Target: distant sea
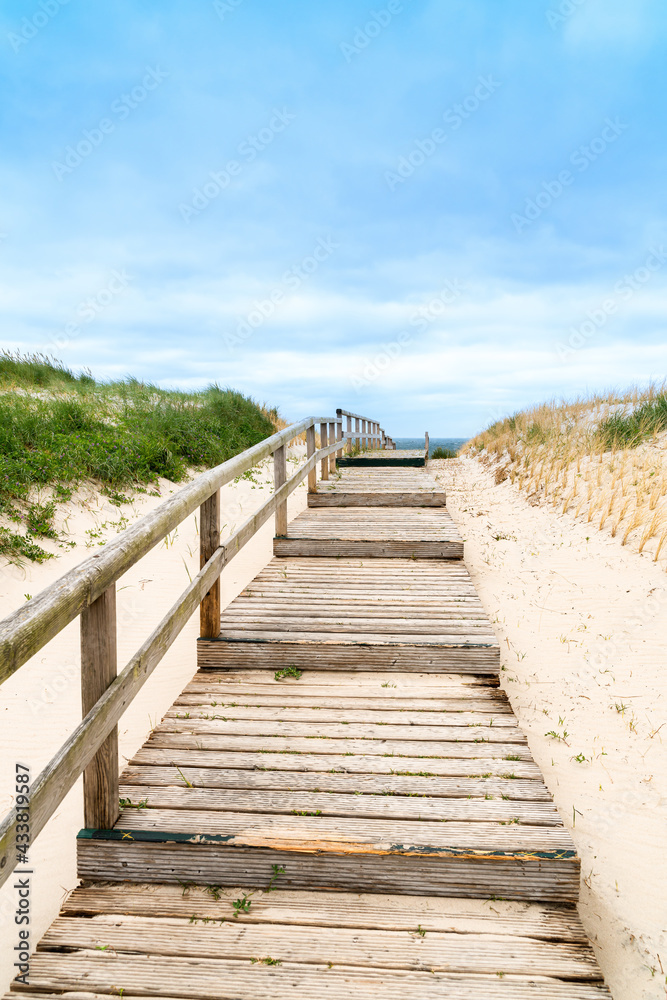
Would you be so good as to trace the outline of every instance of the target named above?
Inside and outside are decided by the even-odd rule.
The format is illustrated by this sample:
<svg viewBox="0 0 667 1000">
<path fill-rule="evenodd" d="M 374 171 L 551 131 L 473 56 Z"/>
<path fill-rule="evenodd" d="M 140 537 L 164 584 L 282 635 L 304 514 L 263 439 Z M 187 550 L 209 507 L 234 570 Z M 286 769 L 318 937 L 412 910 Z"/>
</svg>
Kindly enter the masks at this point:
<svg viewBox="0 0 667 1000">
<path fill-rule="evenodd" d="M 454 439 L 429 437 L 429 454 L 433 453 L 434 449 L 439 448 L 450 449 L 456 451 L 465 443 L 467 439 Z M 396 438 L 395 440 L 397 449 L 424 449 L 425 445 L 425 439 L 423 438 Z"/>
</svg>

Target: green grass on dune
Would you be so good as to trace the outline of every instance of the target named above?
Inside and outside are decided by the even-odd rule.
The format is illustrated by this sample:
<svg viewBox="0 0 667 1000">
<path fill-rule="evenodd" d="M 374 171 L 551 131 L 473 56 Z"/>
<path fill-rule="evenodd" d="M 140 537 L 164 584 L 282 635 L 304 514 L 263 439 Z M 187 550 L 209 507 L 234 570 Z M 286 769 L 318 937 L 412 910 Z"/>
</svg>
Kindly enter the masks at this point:
<svg viewBox="0 0 667 1000">
<path fill-rule="evenodd" d="M 165 390 L 131 379 L 100 384 L 88 372 L 77 376 L 60 362 L 41 355 L 16 355 L 0 353 L 0 516 L 25 526 L 25 534 L 0 528 L 0 553 L 10 558 L 44 559 L 48 556 L 33 539 L 57 536 L 52 525 L 57 503 L 69 499 L 76 488 L 87 480 L 96 483 L 117 502 L 127 499 L 121 491 L 147 487 L 162 476 L 178 483 L 192 469 L 216 466 L 275 432 L 276 411 L 267 412 L 252 400 L 235 391 L 212 386 L 200 392 L 188 393 Z M 40 488 L 50 487 L 53 496 L 39 504 L 35 499 Z"/>
<path fill-rule="evenodd" d="M 598 436 L 607 449 L 636 447 L 648 438 L 667 429 L 667 395 L 659 394 L 655 398 L 648 400 L 628 415 L 618 414 L 613 415 L 601 423 L 598 429 Z"/>
</svg>

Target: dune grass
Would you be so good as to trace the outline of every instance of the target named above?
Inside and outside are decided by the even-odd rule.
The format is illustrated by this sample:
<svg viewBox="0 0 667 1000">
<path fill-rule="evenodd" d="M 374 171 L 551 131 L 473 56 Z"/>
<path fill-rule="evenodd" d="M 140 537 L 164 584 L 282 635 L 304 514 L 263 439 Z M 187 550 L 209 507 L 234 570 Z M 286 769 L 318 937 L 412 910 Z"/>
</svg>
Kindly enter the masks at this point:
<svg viewBox="0 0 667 1000">
<path fill-rule="evenodd" d="M 509 480 L 527 493 L 533 503 L 550 502 L 563 513 L 570 511 L 600 530 L 606 530 L 624 544 L 632 544 L 639 552 L 650 551 L 655 561 L 667 554 L 667 479 L 667 392 L 664 384 L 624 393 L 590 397 L 569 402 L 552 402 L 522 411 L 495 423 L 467 444 L 462 453 L 476 457 L 493 470 L 497 484 Z"/>
<path fill-rule="evenodd" d="M 81 484 L 92 481 L 118 505 L 130 498 L 125 494 L 154 485 L 160 476 L 178 483 L 194 470 L 219 464 L 273 433 L 279 420 L 276 410 L 268 411 L 238 392 L 213 385 L 202 391 L 189 393 L 161 389 L 132 378 L 110 382 L 97 382 L 90 373 L 75 374 L 59 361 L 40 355 L 20 355 L 0 353 L 0 516 L 23 526 L 23 533 L 4 527 L 0 533 L 0 553 L 11 559 L 43 559 L 49 556 L 34 540 L 57 537 L 53 522 L 58 504 L 67 501 Z"/>
</svg>

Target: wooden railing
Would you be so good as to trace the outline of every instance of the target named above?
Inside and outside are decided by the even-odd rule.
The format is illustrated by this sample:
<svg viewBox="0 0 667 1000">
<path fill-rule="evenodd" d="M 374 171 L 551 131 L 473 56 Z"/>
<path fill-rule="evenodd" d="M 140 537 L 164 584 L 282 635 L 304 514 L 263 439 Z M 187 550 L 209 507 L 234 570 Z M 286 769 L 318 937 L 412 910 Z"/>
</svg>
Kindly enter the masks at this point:
<svg viewBox="0 0 667 1000">
<path fill-rule="evenodd" d="M 80 615 L 81 655 L 82 722 L 31 785 L 29 797 L 30 830 L 33 841 L 82 773 L 84 780 L 84 821 L 86 828 L 111 829 L 119 815 L 118 750 L 118 721 L 199 605 L 201 637 L 215 638 L 220 632 L 220 575 L 224 567 L 274 513 L 276 536 L 287 534 L 287 498 L 307 475 L 309 492 L 316 489 L 318 460 L 323 480 L 336 468 L 336 458 L 358 441 L 361 448 L 380 447 L 386 436 L 377 422 L 338 410 L 336 418 L 310 417 L 290 426 L 222 464 L 202 474 L 90 557 L 0 622 L 0 684 L 13 674 L 74 619 Z M 116 581 L 199 507 L 200 511 L 200 571 L 119 675 L 116 660 Z M 220 543 L 220 488 L 272 455 L 274 466 L 275 493 L 229 538 Z M 0 886 L 5 882 L 16 865 L 17 806 L 0 823 Z M 306 433 L 306 462 L 287 480 L 286 451 L 290 441 Z M 356 438 L 349 429 L 352 417 L 356 422 Z M 348 428 L 343 432 L 342 415 L 348 416 Z M 320 447 L 316 448 L 316 428 L 319 423 Z"/>
<path fill-rule="evenodd" d="M 341 421 L 344 416 L 346 421 L 347 450 L 350 452 L 357 448 L 361 450 L 376 448 L 382 449 L 395 447 L 393 440 L 386 435 L 384 431 L 377 422 L 370 421 L 362 416 L 342 409 L 337 409 L 337 416 Z M 356 425 L 352 428 L 353 419 Z"/>
</svg>

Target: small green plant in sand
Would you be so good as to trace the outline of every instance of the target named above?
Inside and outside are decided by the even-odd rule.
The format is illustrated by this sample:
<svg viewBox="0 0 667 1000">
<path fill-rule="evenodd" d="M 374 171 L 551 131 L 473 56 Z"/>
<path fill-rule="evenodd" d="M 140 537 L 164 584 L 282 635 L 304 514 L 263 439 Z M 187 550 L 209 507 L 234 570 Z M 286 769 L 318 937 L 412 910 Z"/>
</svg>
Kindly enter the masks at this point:
<svg viewBox="0 0 667 1000">
<path fill-rule="evenodd" d="M 274 672 L 274 679 L 277 681 L 288 679 L 298 680 L 303 676 L 303 671 L 297 668 L 293 663 L 288 666 Z"/>
</svg>

